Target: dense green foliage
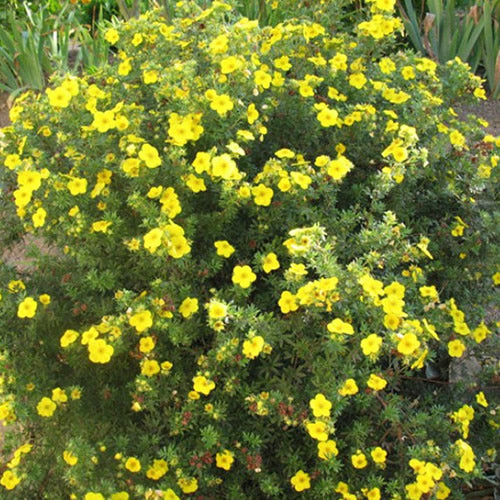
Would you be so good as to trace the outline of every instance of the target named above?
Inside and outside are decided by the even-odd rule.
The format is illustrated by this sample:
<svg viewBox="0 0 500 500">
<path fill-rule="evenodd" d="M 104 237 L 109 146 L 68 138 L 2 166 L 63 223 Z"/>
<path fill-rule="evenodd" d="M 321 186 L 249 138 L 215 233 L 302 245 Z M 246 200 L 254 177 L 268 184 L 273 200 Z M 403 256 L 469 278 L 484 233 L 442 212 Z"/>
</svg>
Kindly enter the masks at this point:
<svg viewBox="0 0 500 500">
<path fill-rule="evenodd" d="M 53 247 L 51 255 L 39 254 L 25 274 L 4 262 L 0 268 L 1 385 L 0 418 L 11 425 L 4 470 L 0 480 L 5 498 L 176 498 L 180 497 L 231 498 L 462 498 L 463 484 L 486 475 L 495 459 L 493 436 L 498 428 L 488 390 L 495 375 L 495 361 L 483 360 L 475 376 L 450 376 L 462 362 L 480 358 L 495 326 L 487 313 L 500 278 L 496 262 L 498 166 L 500 139 L 485 134 L 479 122 L 460 122 L 452 106 L 485 97 L 479 82 L 458 59 L 442 66 L 408 52 L 390 52 L 401 25 L 390 2 L 377 0 L 352 33 L 335 29 L 343 4 L 324 2 L 307 17 L 262 28 L 220 1 L 203 11 L 193 2 L 181 2 L 168 22 L 156 10 L 106 31 L 105 39 L 116 48 L 117 60 L 92 75 L 56 77 L 44 95 L 22 94 L 10 112 L 13 124 L 0 132 L 4 214 Z"/>
</svg>

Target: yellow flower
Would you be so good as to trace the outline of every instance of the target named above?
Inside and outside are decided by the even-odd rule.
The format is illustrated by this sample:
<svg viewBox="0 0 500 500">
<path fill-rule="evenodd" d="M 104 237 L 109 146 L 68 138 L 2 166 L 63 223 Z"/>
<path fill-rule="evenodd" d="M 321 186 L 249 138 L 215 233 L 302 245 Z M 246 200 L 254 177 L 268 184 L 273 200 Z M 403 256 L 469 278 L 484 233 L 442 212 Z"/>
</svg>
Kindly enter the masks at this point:
<svg viewBox="0 0 500 500">
<path fill-rule="evenodd" d="M 256 186 L 252 187 L 252 194 L 254 197 L 254 204 L 261 206 L 270 206 L 272 198 L 274 193 L 272 189 L 268 187 L 261 183 Z"/>
<path fill-rule="evenodd" d="M 288 71 L 292 66 L 290 62 L 289 58 L 286 54 L 274 60 L 273 63 L 276 68 L 284 71 Z"/>
<path fill-rule="evenodd" d="M 459 453 L 460 457 L 459 467 L 466 472 L 470 472 L 474 469 L 475 465 L 475 456 L 472 447 L 467 443 L 460 439 L 455 442 L 455 446 L 457 447 L 457 452 Z"/>
<path fill-rule="evenodd" d="M 187 478 L 181 477 L 181 478 L 177 480 L 177 483 L 182 491 L 182 492 L 187 494 L 190 493 L 194 493 L 198 488 L 198 481 L 195 477 Z"/>
<path fill-rule="evenodd" d="M 109 228 L 112 224 L 112 222 L 103 220 L 101 220 L 93 223 L 91 228 L 92 232 L 98 232 L 107 233 L 109 232 Z"/>
<path fill-rule="evenodd" d="M 133 315 L 129 318 L 129 324 L 135 328 L 137 332 L 141 333 L 149 328 L 153 325 L 153 320 L 151 312 L 147 310 L 138 312 Z"/>
<path fill-rule="evenodd" d="M 387 381 L 381 377 L 378 376 L 374 374 L 370 374 L 370 376 L 367 382 L 367 386 L 372 389 L 376 391 L 377 391 L 381 390 L 385 388 L 387 384 Z"/>
<path fill-rule="evenodd" d="M 182 209 L 181 205 L 179 201 L 179 197 L 175 191 L 174 187 L 167 187 L 163 192 L 160 198 L 161 207 L 161 211 L 165 213 L 172 219 L 177 215 L 181 213 Z M 171 236 L 180 236 L 184 233 L 183 229 L 181 232 L 180 226 L 176 226 L 176 231 L 175 235 L 171 233 Z"/>
<path fill-rule="evenodd" d="M 272 79 L 271 75 L 265 71 L 264 71 L 260 69 L 255 71 L 254 76 L 254 80 L 257 86 L 261 87 L 265 89 L 269 89 Z"/>
<path fill-rule="evenodd" d="M 488 402 L 483 392 L 482 391 L 477 394 L 476 395 L 476 402 L 480 405 L 484 407 L 488 407 Z"/>
<path fill-rule="evenodd" d="M 196 478 L 180 478 L 177 482 L 178 485 L 181 489 L 183 493 L 188 494 L 197 491 L 198 487 L 198 482 Z"/>
<path fill-rule="evenodd" d="M 248 185 L 243 185 L 239 187 L 238 192 L 238 196 L 241 198 L 249 198 L 251 195 L 251 191 Z"/>
<path fill-rule="evenodd" d="M 380 281 L 375 279 L 368 274 L 364 274 L 360 279 L 359 277 L 358 282 L 362 287 L 364 292 L 373 298 L 383 294 L 384 293 L 383 288 L 383 283 Z"/>
<path fill-rule="evenodd" d="M 376 355 L 379 351 L 382 344 L 383 338 L 375 334 L 370 334 L 360 342 L 360 343 L 364 356 Z"/>
<path fill-rule="evenodd" d="M 129 498 L 130 498 L 128 493 L 124 491 L 120 492 L 113 493 L 110 497 L 110 500 L 129 500 Z"/>
<path fill-rule="evenodd" d="M 150 336 L 140 338 L 139 347 L 140 352 L 144 353 L 148 353 L 152 351 L 154 349 L 155 345 L 155 340 Z"/>
<path fill-rule="evenodd" d="M 157 82 L 159 78 L 159 73 L 155 70 L 144 70 L 142 75 L 143 77 L 143 82 L 146 84 L 152 84 Z"/>
<path fill-rule="evenodd" d="M 200 174 L 209 170 L 211 165 L 211 157 L 210 153 L 204 152 L 197 152 L 196 156 L 192 163 L 196 173 Z"/>
<path fill-rule="evenodd" d="M 238 57 L 234 56 L 230 56 L 225 58 L 220 62 L 221 72 L 223 74 L 229 74 L 239 69 L 243 66 L 243 61 Z"/>
<path fill-rule="evenodd" d="M 322 393 L 318 393 L 314 398 L 310 400 L 309 405 L 313 411 L 313 415 L 318 418 L 321 417 L 330 417 L 330 412 L 332 404 Z"/>
<path fill-rule="evenodd" d="M 359 390 L 355 380 L 351 378 L 350 378 L 345 381 L 343 385 L 338 391 L 339 394 L 343 396 L 351 395 L 355 395 Z"/>
<path fill-rule="evenodd" d="M 327 460 L 333 456 L 337 456 L 339 452 L 337 448 L 335 440 L 329 440 L 318 443 L 318 457 L 323 460 Z"/>
<path fill-rule="evenodd" d="M 359 72 L 355 73 L 354 73 L 349 76 L 349 84 L 354 87 L 358 89 L 360 89 L 366 84 L 367 80 L 364 74 Z"/>
<path fill-rule="evenodd" d="M 193 378 L 193 390 L 197 392 L 202 394 L 207 395 L 215 388 L 215 383 L 204 376 L 197 376 Z"/>
<path fill-rule="evenodd" d="M 339 318 L 336 318 L 330 322 L 327 326 L 328 331 L 333 334 L 346 334 L 350 335 L 354 334 L 354 330 L 351 324 L 343 321 Z"/>
<path fill-rule="evenodd" d="M 130 62 L 130 58 L 127 58 L 119 64 L 118 69 L 118 75 L 122 76 L 126 76 L 131 72 L 132 68 L 132 66 Z"/>
<path fill-rule="evenodd" d="M 193 390 L 194 391 L 189 391 L 188 395 L 189 399 L 193 400 L 197 400 L 200 399 L 200 394 L 197 392 Z"/>
<path fill-rule="evenodd" d="M 421 286 L 419 289 L 420 294 L 423 298 L 427 297 L 434 301 L 437 301 L 439 297 L 438 295 L 438 291 L 436 290 L 435 286 L 431 285 L 432 286 Z"/>
<path fill-rule="evenodd" d="M 18 306 L 17 316 L 20 318 L 32 318 L 35 316 L 38 304 L 32 297 L 26 297 Z"/>
<path fill-rule="evenodd" d="M 306 423 L 306 428 L 310 436 L 314 439 L 320 441 L 327 441 L 328 437 L 328 430 L 327 426 L 324 422 L 318 421 L 310 422 Z"/>
<path fill-rule="evenodd" d="M 291 159 L 295 157 L 295 153 L 291 150 L 288 148 L 281 148 L 274 153 L 276 157 L 281 158 L 279 159 L 287 158 Z"/>
<path fill-rule="evenodd" d="M 229 95 L 225 94 L 220 95 L 216 94 L 210 101 L 210 108 L 217 112 L 221 116 L 225 116 L 228 112 L 234 108 L 234 104 Z"/>
<path fill-rule="evenodd" d="M 154 480 L 158 480 L 165 475 L 168 471 L 168 465 L 166 461 L 162 459 L 155 459 L 153 463 L 146 473 L 147 477 Z"/>
<path fill-rule="evenodd" d="M 290 175 L 291 175 L 292 181 L 296 184 L 302 189 L 307 189 L 312 182 L 312 179 L 307 175 L 300 173 L 301 172 L 292 171 Z"/>
<path fill-rule="evenodd" d="M 94 339 L 89 341 L 88 345 L 89 355 L 89 359 L 94 363 L 99 363 L 104 364 L 109 362 L 113 354 L 114 350 L 113 346 L 107 344 L 105 340 L 101 339 Z"/>
<path fill-rule="evenodd" d="M 195 176 L 196 175 L 190 174 L 185 178 L 185 182 L 188 188 L 195 193 L 202 192 L 207 190 L 206 185 L 203 179 Z"/>
<path fill-rule="evenodd" d="M 485 322 L 481 322 L 476 328 L 473 332 L 474 338 L 477 343 L 481 343 L 488 335 L 490 331 L 484 323 Z"/>
<path fill-rule="evenodd" d="M 19 188 L 21 189 L 16 189 L 13 193 L 15 201 L 16 206 L 20 209 L 24 208 L 30 201 L 32 197 L 32 191 L 28 189 L 24 188 Z"/>
<path fill-rule="evenodd" d="M 262 258 L 262 267 L 265 272 L 268 273 L 272 272 L 274 270 L 278 269 L 280 266 L 277 256 L 275 253 L 271 252 Z"/>
<path fill-rule="evenodd" d="M 305 472 L 301 470 L 299 470 L 291 479 L 290 481 L 294 489 L 299 492 L 303 491 L 310 488 L 310 475 Z"/>
<path fill-rule="evenodd" d="M 280 307 L 282 314 L 286 314 L 297 310 L 299 306 L 296 301 L 296 296 L 292 294 L 292 293 L 288 291 L 283 291 L 277 305 L 281 306 Z"/>
<path fill-rule="evenodd" d="M 386 314 L 390 314 L 399 317 L 406 316 L 403 310 L 405 303 L 405 301 L 401 299 L 394 295 L 389 295 L 381 300 L 380 303 L 382 306 L 383 310 Z"/>
<path fill-rule="evenodd" d="M 87 185 L 88 183 L 86 179 L 82 178 L 73 178 L 68 182 L 67 187 L 71 194 L 74 196 L 81 194 L 84 194 L 87 190 Z"/>
<path fill-rule="evenodd" d="M 64 403 L 68 401 L 68 398 L 64 390 L 58 387 L 52 390 L 52 400 L 57 403 Z"/>
<path fill-rule="evenodd" d="M 211 162 L 212 164 L 212 175 L 216 177 L 220 177 L 227 180 L 237 178 L 238 174 L 238 171 L 236 163 L 229 154 L 225 153 L 221 155 L 214 157 Z"/>
<path fill-rule="evenodd" d="M 225 449 L 222 453 L 217 453 L 216 456 L 216 466 L 225 470 L 230 470 L 231 467 L 234 461 L 234 457 L 233 453 L 229 450 Z"/>
<path fill-rule="evenodd" d="M 141 464 L 139 460 L 134 457 L 130 457 L 126 460 L 125 464 L 125 468 L 130 471 L 130 472 L 135 473 L 139 472 L 141 469 Z"/>
<path fill-rule="evenodd" d="M 62 348 L 65 348 L 76 341 L 79 335 L 78 331 L 73 330 L 69 329 L 64 332 L 60 339 L 60 344 Z"/>
<path fill-rule="evenodd" d="M 153 186 L 155 187 L 151 187 L 146 195 L 148 198 L 153 199 L 160 197 L 161 193 L 162 195 L 163 187 L 161 186 Z"/>
<path fill-rule="evenodd" d="M 18 292 L 26 289 L 26 287 L 22 280 L 13 280 L 8 283 L 7 287 L 10 293 L 18 293 Z"/>
<path fill-rule="evenodd" d="M 79 388 L 73 388 L 70 394 L 72 400 L 77 400 L 81 398 L 81 391 Z"/>
<path fill-rule="evenodd" d="M 371 456 L 373 460 L 376 464 L 381 464 L 385 463 L 386 459 L 387 453 L 385 450 L 380 447 L 375 447 L 370 453 Z"/>
<path fill-rule="evenodd" d="M 163 499 L 166 500 L 181 500 L 171 488 L 168 488 L 167 490 L 163 492 Z"/>
<path fill-rule="evenodd" d="M 414 79 L 415 77 L 415 72 L 413 67 L 411 66 L 406 66 L 401 69 L 401 73 L 404 79 L 407 80 Z"/>
<path fill-rule="evenodd" d="M 193 298 L 187 297 L 181 304 L 179 307 L 179 312 L 184 318 L 188 318 L 194 314 L 199 310 L 198 300 L 197 298 Z"/>
<path fill-rule="evenodd" d="M 320 123 L 322 127 L 329 127 L 337 125 L 338 121 L 338 111 L 325 107 L 317 114 L 317 119 Z"/>
<path fill-rule="evenodd" d="M 128 158 L 123 161 L 123 162 L 121 166 L 122 169 L 128 176 L 133 177 L 137 177 L 139 176 L 139 172 L 140 160 L 137 158 Z"/>
<path fill-rule="evenodd" d="M 257 120 L 259 116 L 259 112 L 256 108 L 255 104 L 251 103 L 247 108 L 247 120 L 250 125 L 251 125 Z"/>
<path fill-rule="evenodd" d="M 47 88 L 46 93 L 48 97 L 49 103 L 52 107 L 57 108 L 64 108 L 69 106 L 72 96 L 70 92 L 65 88 L 63 86 L 59 86 L 54 89 Z"/>
<path fill-rule="evenodd" d="M 5 470 L 2 475 L 0 479 L 0 485 L 4 486 L 7 490 L 12 490 L 21 482 L 20 478 L 16 476 L 16 475 L 13 471 L 9 470 Z"/>
<path fill-rule="evenodd" d="M 362 492 L 368 500 L 381 500 L 381 496 L 380 489 L 376 487 L 373 488 L 369 490 L 365 489 L 362 489 Z"/>
<path fill-rule="evenodd" d="M 229 41 L 227 35 L 220 35 L 211 41 L 209 45 L 210 53 L 214 55 L 219 54 L 225 53 L 228 50 L 229 46 Z"/>
<path fill-rule="evenodd" d="M 37 411 L 40 416 L 47 418 L 51 417 L 54 413 L 57 407 L 57 406 L 51 399 L 47 397 L 43 397 L 39 402 L 37 405 Z"/>
<path fill-rule="evenodd" d="M 145 162 L 147 168 L 155 168 L 161 165 L 161 159 L 158 150 L 154 147 L 147 143 L 142 145 L 138 155 L 141 160 Z"/>
<path fill-rule="evenodd" d="M 465 137 L 457 130 L 453 130 L 449 135 L 450 141 L 452 145 L 456 146 L 460 149 L 464 147 L 465 145 Z"/>
<path fill-rule="evenodd" d="M 39 300 L 42 305 L 46 306 L 50 304 L 51 300 L 51 299 L 50 295 L 46 294 L 42 294 L 39 296 Z"/>
<path fill-rule="evenodd" d="M 248 358 L 253 359 L 257 357 L 263 349 L 264 345 L 264 338 L 261 336 L 255 336 L 250 339 L 243 342 L 243 354 Z"/>
<path fill-rule="evenodd" d="M 391 143 L 382 153 L 382 157 L 385 158 L 392 154 L 394 159 L 398 162 L 402 162 L 406 160 L 408 156 L 407 150 L 403 146 L 403 142 L 400 138 L 395 138 Z"/>
<path fill-rule="evenodd" d="M 214 319 L 220 319 L 224 318 L 227 314 L 227 305 L 223 303 L 216 301 L 212 301 L 209 303 L 208 310 L 209 318 Z"/>
<path fill-rule="evenodd" d="M 232 282 L 238 285 L 243 288 L 248 288 L 257 278 L 255 274 L 249 266 L 245 265 L 246 266 L 235 266 L 233 270 L 232 278 Z"/>
<path fill-rule="evenodd" d="M 437 500 L 443 500 L 449 497 L 449 495 L 451 491 L 444 482 L 439 482 L 437 486 L 438 486 L 437 490 L 435 494 Z"/>
<path fill-rule="evenodd" d="M 63 458 L 66 463 L 70 466 L 74 466 L 78 462 L 78 458 L 69 451 L 65 450 L 63 453 Z"/>
<path fill-rule="evenodd" d="M 91 340 L 95 340 L 98 337 L 99 333 L 94 327 L 90 327 L 89 329 L 83 332 L 81 342 L 82 345 L 87 345 Z"/>
<path fill-rule="evenodd" d="M 173 367 L 173 363 L 169 361 L 163 361 L 160 366 L 161 366 L 161 370 L 162 374 L 168 374 L 172 368 Z"/>
<path fill-rule="evenodd" d="M 227 258 L 231 256 L 234 253 L 235 249 L 228 241 L 224 240 L 219 240 L 214 242 L 214 245 L 217 251 L 217 255 Z"/>
<path fill-rule="evenodd" d="M 152 377 L 157 374 L 160 373 L 161 369 L 159 364 L 158 361 L 154 360 L 144 360 L 141 364 L 141 374 L 148 377 Z"/>
<path fill-rule="evenodd" d="M 465 345 L 458 339 L 448 342 L 448 352 L 451 357 L 457 357 L 457 358 L 461 357 L 466 349 Z"/>
<path fill-rule="evenodd" d="M 37 190 L 41 185 L 41 181 L 42 177 L 40 173 L 35 171 L 27 170 L 18 173 L 17 180 L 20 188 L 24 188 L 28 190 L 33 191 Z"/>
<path fill-rule="evenodd" d="M 13 170 L 22 163 L 20 156 L 17 154 L 8 154 L 5 159 L 4 164 L 8 169 Z"/>
<path fill-rule="evenodd" d="M 119 39 L 119 34 L 117 30 L 113 28 L 109 28 L 106 32 L 104 36 L 105 40 L 109 43 L 113 45 L 117 43 Z"/>
<path fill-rule="evenodd" d="M 420 342 L 417 337 L 414 333 L 407 333 L 400 340 L 397 346 L 397 351 L 404 355 L 410 355 L 420 346 Z"/>
<path fill-rule="evenodd" d="M 359 450 L 355 453 L 355 454 L 351 456 L 351 462 L 354 468 L 358 469 L 362 469 L 366 467 L 368 464 L 368 462 L 365 455 Z"/>
<path fill-rule="evenodd" d="M 99 133 L 104 133 L 111 129 L 115 128 L 116 126 L 115 114 L 113 110 L 107 110 L 103 112 L 95 110 L 93 113 L 93 121 L 91 127 L 95 128 Z"/>
</svg>

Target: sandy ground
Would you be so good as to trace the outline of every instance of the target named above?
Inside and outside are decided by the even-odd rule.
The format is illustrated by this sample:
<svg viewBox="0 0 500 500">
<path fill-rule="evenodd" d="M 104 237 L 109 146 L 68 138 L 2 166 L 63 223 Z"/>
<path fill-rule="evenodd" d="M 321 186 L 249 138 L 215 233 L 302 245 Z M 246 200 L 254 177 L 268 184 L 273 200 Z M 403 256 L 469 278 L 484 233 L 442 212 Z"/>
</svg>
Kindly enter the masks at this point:
<svg viewBox="0 0 500 500">
<path fill-rule="evenodd" d="M 8 95 L 4 92 L 0 92 L 0 128 L 5 126 L 9 124 L 8 109 L 7 101 L 8 97 Z"/>
<path fill-rule="evenodd" d="M 465 118 L 469 114 L 473 114 L 487 121 L 489 125 L 487 128 L 488 132 L 495 136 L 500 135 L 500 99 L 495 100 L 488 100 L 472 106 L 465 106 L 460 109 L 460 116 Z"/>
</svg>

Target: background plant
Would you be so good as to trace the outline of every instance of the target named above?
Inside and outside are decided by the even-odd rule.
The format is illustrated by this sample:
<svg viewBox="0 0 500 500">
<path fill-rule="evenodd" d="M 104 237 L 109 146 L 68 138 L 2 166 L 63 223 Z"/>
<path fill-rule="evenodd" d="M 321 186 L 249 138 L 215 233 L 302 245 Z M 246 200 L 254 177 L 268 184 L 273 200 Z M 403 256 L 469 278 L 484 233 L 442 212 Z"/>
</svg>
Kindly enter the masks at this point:
<svg viewBox="0 0 500 500">
<path fill-rule="evenodd" d="M 375 1 L 353 32 L 334 31 L 336 11 L 316 9 L 316 22 L 303 17 L 263 28 L 220 1 L 205 9 L 186 1 L 167 22 L 159 10 L 108 29 L 103 37 L 116 48 L 117 61 L 89 75 L 58 77 L 44 95 L 22 94 L 11 111 L 12 126 L 3 130 L 0 158 L 6 212 L 59 250 L 57 255 L 37 255 L 37 266 L 26 276 L 3 264 L 1 278 L 2 421 L 23 423 L 24 435 L 12 432 L 5 452 L 9 458 L 0 480 L 6 495 L 21 497 L 131 498 L 164 494 L 168 499 L 193 494 L 223 498 L 353 498 L 462 498 L 464 484 L 489 474 L 497 452 L 491 446 L 497 426 L 489 387 L 494 384 L 496 361 L 486 359 L 476 376 L 450 381 L 449 368 L 493 341 L 494 324 L 487 314 L 500 278 L 496 259 L 499 140 L 485 134 L 476 122 L 460 122 L 452 106 L 484 96 L 479 82 L 459 60 L 442 65 L 408 52 L 390 52 L 402 24 L 384 4 Z"/>
<path fill-rule="evenodd" d="M 496 1 L 484 0 L 483 7 L 485 21 L 483 42 L 482 51 L 482 66 L 484 67 L 486 80 L 494 98 L 500 96 L 500 2 Z"/>
<path fill-rule="evenodd" d="M 83 64 L 96 67 L 107 62 L 109 55 L 109 46 L 102 37 L 96 27 L 98 19 L 104 20 L 104 10 L 101 6 L 96 19 L 94 9 L 90 24 L 84 24 L 85 15 L 68 1 L 61 4 L 41 3 L 34 6 L 27 2 L 22 2 L 22 9 L 17 2 L 17 7 L 7 11 L 0 34 L 0 89 L 7 91 L 14 96 L 28 88 L 39 90 L 44 89 L 50 76 L 54 73 L 63 74 L 69 72 L 76 74 Z"/>
<path fill-rule="evenodd" d="M 484 0 L 455 3 L 455 1 L 430 0 L 418 3 L 412 0 L 398 1 L 398 8 L 404 22 L 407 35 L 415 49 L 442 64 L 457 57 L 470 65 L 473 72 L 479 72 L 485 76 L 491 93 L 494 98 L 498 96 L 498 62 L 500 57 L 498 37 L 499 25 L 500 3 L 496 0 Z"/>
</svg>

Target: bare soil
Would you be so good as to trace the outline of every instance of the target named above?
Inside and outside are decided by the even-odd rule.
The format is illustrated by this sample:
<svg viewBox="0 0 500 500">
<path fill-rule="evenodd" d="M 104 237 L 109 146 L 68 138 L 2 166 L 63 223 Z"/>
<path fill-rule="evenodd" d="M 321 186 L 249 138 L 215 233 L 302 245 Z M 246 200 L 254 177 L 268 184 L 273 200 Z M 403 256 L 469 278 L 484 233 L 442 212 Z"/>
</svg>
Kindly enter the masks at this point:
<svg viewBox="0 0 500 500">
<path fill-rule="evenodd" d="M 500 99 L 495 100 L 491 99 L 474 105 L 465 106 L 458 108 L 459 115 L 462 119 L 466 119 L 467 115 L 472 114 L 487 121 L 488 123 L 487 131 L 494 136 L 500 136 Z"/>
<path fill-rule="evenodd" d="M 8 125 L 9 123 L 9 117 L 8 98 L 8 94 L 4 92 L 0 92 L 0 128 Z"/>
</svg>

